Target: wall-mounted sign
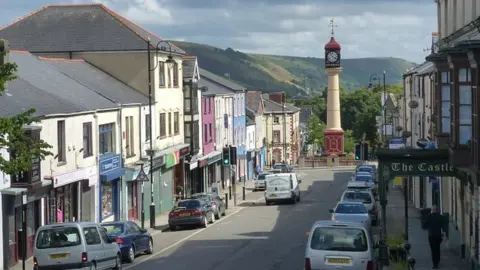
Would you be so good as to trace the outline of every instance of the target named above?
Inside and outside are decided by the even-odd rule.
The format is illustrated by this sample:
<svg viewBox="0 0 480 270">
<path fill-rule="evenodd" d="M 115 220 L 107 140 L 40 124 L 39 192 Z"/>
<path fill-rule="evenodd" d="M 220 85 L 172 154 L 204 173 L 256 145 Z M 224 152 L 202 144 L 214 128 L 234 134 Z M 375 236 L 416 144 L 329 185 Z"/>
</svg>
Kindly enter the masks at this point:
<svg viewBox="0 0 480 270">
<path fill-rule="evenodd" d="M 388 178 L 399 176 L 455 176 L 455 170 L 453 166 L 448 163 L 448 161 L 442 160 L 419 161 L 411 160 L 406 160 L 397 162 L 393 161 L 383 162 L 384 174 Z"/>
<path fill-rule="evenodd" d="M 118 169 L 122 168 L 121 159 L 120 154 L 116 154 L 108 157 L 106 157 L 100 160 L 100 174 L 108 174 L 108 173 Z"/>
<path fill-rule="evenodd" d="M 151 163 L 153 163 L 152 170 L 158 169 L 164 165 L 165 164 L 165 160 L 164 155 L 163 155 L 153 158 L 153 162 Z"/>
</svg>

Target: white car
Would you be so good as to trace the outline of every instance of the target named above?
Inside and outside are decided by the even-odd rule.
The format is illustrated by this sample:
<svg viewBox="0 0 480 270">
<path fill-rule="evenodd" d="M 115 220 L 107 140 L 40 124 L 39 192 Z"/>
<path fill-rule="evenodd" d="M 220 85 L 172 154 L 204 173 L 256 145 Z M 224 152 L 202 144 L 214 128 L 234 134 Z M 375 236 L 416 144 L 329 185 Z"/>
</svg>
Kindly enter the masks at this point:
<svg viewBox="0 0 480 270">
<path fill-rule="evenodd" d="M 378 207 L 377 207 L 375 198 L 371 190 L 355 190 L 347 189 L 343 194 L 340 201 L 353 201 L 362 202 L 369 213 L 372 219 L 372 226 L 376 226 L 376 225 L 378 221 Z"/>
<path fill-rule="evenodd" d="M 268 173 L 262 172 L 264 173 L 259 173 L 257 177 L 254 182 L 254 190 L 265 190 L 266 186 L 266 176 L 270 174 L 270 173 L 266 172 Z"/>
</svg>

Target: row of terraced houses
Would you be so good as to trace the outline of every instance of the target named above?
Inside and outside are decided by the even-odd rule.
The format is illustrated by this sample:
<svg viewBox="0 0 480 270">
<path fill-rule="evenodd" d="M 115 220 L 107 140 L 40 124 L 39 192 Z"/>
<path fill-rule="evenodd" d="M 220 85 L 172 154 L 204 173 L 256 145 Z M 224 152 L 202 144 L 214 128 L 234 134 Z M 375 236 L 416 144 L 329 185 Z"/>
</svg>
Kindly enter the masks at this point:
<svg viewBox="0 0 480 270">
<path fill-rule="evenodd" d="M 26 134 L 44 140 L 52 146 L 50 155 L 45 160 L 33 159 L 31 171 L 15 175 L 0 174 L 1 208 L 4 217 L 0 225 L 0 269 L 7 269 L 16 264 L 21 255 L 20 240 L 21 208 L 23 197 L 27 197 L 27 257 L 32 255 L 34 233 L 39 226 L 50 223 L 89 220 L 100 222 L 115 220 L 138 220 L 142 205 L 141 189 L 145 195 L 146 220 L 150 218 L 149 205 L 155 204 L 155 215 L 165 214 L 173 207 L 176 196 L 208 191 L 219 191 L 231 185 L 230 168 L 221 165 L 222 148 L 229 145 L 237 147 L 237 162 L 233 167 L 235 182 L 252 180 L 257 167 L 262 170 L 276 161 L 296 162 L 300 149 L 299 110 L 285 102 L 285 96 L 280 93 L 264 94 L 258 91 L 250 91 L 227 78 L 218 76 L 199 67 L 198 59 L 100 4 L 86 5 L 50 5 L 33 12 L 0 29 L 0 38 L 8 41 L 10 48 L 7 58 L 18 65 L 17 79 L 9 82 L 5 93 L 0 98 L 0 117 L 8 117 L 35 107 L 37 115 L 41 120 L 37 125 L 26 127 Z M 8 159 L 8 149 L 2 149 L 0 153 Z"/>
<path fill-rule="evenodd" d="M 434 140 L 438 148 L 449 149 L 449 162 L 455 169 L 455 176 L 443 177 L 440 181 L 426 177 L 415 177 L 415 181 L 408 181 L 408 197 L 416 208 L 425 209 L 437 204 L 448 221 L 448 225 L 444 228 L 446 232 L 446 244 L 450 250 L 459 255 L 471 265 L 471 269 L 480 269 L 480 243 L 480 119 L 478 118 L 480 97 L 478 90 L 480 86 L 480 21 L 480 2 L 473 0 L 436 0 L 438 19 L 438 31 L 432 34 L 432 46 L 425 62 L 404 73 L 404 94 L 400 103 L 400 130 L 411 131 L 411 136 L 407 141 L 407 146 L 417 148 L 416 142 L 421 139 Z"/>
</svg>

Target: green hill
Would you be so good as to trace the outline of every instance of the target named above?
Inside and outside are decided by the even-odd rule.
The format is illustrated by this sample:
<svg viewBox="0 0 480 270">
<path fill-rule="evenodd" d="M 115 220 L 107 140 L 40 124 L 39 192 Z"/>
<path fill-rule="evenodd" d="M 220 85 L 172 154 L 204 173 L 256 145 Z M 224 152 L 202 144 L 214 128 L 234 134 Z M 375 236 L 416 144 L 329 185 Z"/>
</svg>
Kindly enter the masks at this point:
<svg viewBox="0 0 480 270">
<path fill-rule="evenodd" d="M 248 54 L 228 48 L 224 50 L 208 45 L 186 42 L 173 41 L 174 44 L 188 52 L 188 54 L 197 56 L 200 67 L 221 76 L 229 73 L 230 79 L 239 83 L 252 90 L 260 89 L 266 92 L 284 91 L 293 96 L 299 96 L 312 95 L 323 90 L 327 84 L 327 75 L 324 69 L 324 59 L 311 57 L 299 57 L 253 54 Z M 416 65 L 400 58 L 384 58 L 374 58 L 342 59 L 343 71 L 340 76 L 342 87 L 351 90 L 368 85 L 370 79 L 370 75 L 375 73 L 381 76 L 385 69 L 387 85 L 401 83 L 402 75 L 407 69 Z"/>
</svg>

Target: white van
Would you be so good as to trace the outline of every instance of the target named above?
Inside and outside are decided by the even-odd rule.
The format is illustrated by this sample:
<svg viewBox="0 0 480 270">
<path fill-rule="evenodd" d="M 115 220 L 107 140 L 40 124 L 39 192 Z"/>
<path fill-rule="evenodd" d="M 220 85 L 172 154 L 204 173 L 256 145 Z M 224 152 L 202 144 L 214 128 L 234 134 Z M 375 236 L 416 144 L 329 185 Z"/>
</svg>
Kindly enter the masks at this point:
<svg viewBox="0 0 480 270">
<path fill-rule="evenodd" d="M 271 174 L 266 176 L 265 180 L 266 184 L 265 197 L 265 201 L 268 206 L 271 202 L 288 201 L 293 204 L 300 201 L 300 189 L 299 184 L 302 182 L 297 177 L 296 173 L 280 173 L 276 174 Z"/>
</svg>

